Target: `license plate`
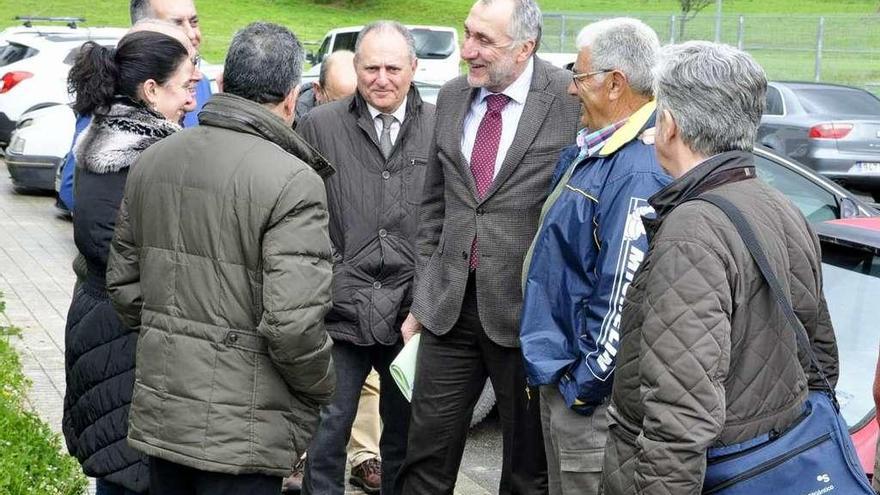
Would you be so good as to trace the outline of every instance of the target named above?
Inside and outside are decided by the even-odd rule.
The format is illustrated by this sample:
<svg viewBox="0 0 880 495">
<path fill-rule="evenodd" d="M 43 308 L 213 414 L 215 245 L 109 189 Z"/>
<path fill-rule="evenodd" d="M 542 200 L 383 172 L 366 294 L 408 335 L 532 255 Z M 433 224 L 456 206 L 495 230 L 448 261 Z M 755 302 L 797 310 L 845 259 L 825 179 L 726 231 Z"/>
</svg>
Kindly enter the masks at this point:
<svg viewBox="0 0 880 495">
<path fill-rule="evenodd" d="M 857 162 L 853 168 L 853 172 L 868 173 L 874 174 L 876 173 L 880 173 L 880 162 Z"/>
</svg>

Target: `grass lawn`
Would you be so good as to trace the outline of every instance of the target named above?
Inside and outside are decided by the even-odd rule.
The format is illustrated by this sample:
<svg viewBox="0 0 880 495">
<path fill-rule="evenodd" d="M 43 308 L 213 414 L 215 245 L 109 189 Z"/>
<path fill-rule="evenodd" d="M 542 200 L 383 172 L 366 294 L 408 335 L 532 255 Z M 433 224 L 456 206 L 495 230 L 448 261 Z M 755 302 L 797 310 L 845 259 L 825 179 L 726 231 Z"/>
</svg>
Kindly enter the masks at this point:
<svg viewBox="0 0 880 495">
<path fill-rule="evenodd" d="M 195 0 L 200 14 L 204 39 L 202 52 L 210 62 L 221 63 L 230 39 L 235 30 L 254 20 L 268 20 L 289 26 L 303 41 L 319 41 L 327 30 L 334 27 L 362 24 L 382 18 L 395 19 L 407 23 L 415 23 L 460 26 L 473 0 L 344 0 L 333 2 L 322 0 Z M 14 25 L 13 16 L 19 14 L 54 16 L 84 16 L 90 25 L 126 26 L 129 22 L 127 0 L 0 0 L 0 27 Z M 866 14 L 878 11 L 878 1 L 872 0 L 724 0 L 725 15 L 765 13 L 789 14 L 844 13 Z M 633 13 L 640 12 L 673 13 L 678 10 L 678 2 L 669 0 L 640 0 L 633 1 L 611 0 L 539 0 L 544 12 L 598 12 Z M 715 6 L 710 6 L 700 16 L 713 16 Z"/>
<path fill-rule="evenodd" d="M 746 16 L 744 47 L 762 63 L 773 80 L 812 80 L 814 75 L 817 15 L 860 14 L 873 16 L 869 19 L 836 18 L 827 20 L 825 49 L 850 50 L 865 50 L 861 53 L 827 53 L 822 64 L 822 80 L 866 86 L 880 92 L 880 3 L 876 0 L 724 0 L 723 41 L 736 45 L 739 13 Z M 330 28 L 362 24 L 379 19 L 394 19 L 413 24 L 430 24 L 460 27 L 473 0 L 195 0 L 201 17 L 203 38 L 202 53 L 209 62 L 221 63 L 231 37 L 237 29 L 255 20 L 268 20 L 289 26 L 304 42 L 318 43 Z M 84 16 L 90 25 L 128 26 L 128 0 L 0 0 L 0 28 L 16 24 L 11 18 L 18 14 L 53 16 Z M 538 0 L 545 13 L 566 13 L 627 14 L 641 17 L 655 28 L 664 42 L 670 39 L 669 15 L 678 13 L 679 3 L 674 0 Z M 585 19 L 572 20 L 565 31 L 560 31 L 559 20 L 548 18 L 545 23 L 545 50 L 572 52 L 576 31 L 589 21 Z M 706 39 L 714 38 L 714 5 L 710 5 L 687 25 L 688 37 Z M 306 46 L 312 50 L 318 49 L 316 44 Z"/>
</svg>

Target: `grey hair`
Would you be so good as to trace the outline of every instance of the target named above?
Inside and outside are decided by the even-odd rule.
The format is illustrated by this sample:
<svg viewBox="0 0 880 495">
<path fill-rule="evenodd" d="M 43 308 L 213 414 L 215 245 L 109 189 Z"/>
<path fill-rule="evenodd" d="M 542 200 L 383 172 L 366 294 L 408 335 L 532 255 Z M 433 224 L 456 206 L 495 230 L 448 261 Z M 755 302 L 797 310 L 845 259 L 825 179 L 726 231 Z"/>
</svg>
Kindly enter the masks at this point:
<svg viewBox="0 0 880 495">
<path fill-rule="evenodd" d="M 577 35 L 576 44 L 578 50 L 589 49 L 593 70 L 618 70 L 625 75 L 629 86 L 637 93 L 648 96 L 653 95 L 653 77 L 651 69 L 655 65 L 660 48 L 660 43 L 656 32 L 642 21 L 633 18 L 619 17 L 597 21 L 586 26 Z"/>
<path fill-rule="evenodd" d="M 224 91 L 261 104 L 266 103 L 274 104 L 283 101 L 294 88 L 299 85 L 302 72 L 304 53 L 302 44 L 290 30 L 277 24 L 262 22 L 254 22 L 236 33 L 232 40 L 225 61 L 223 83 Z"/>
<path fill-rule="evenodd" d="M 533 0 L 511 0 L 514 4 L 514 9 L 510 23 L 508 35 L 513 39 L 515 43 L 524 43 L 530 40 L 534 40 L 535 46 L 532 53 L 536 53 L 539 49 L 542 36 L 543 22 L 543 15 L 537 3 Z M 479 0 L 484 5 L 489 5 L 496 0 Z"/>
<path fill-rule="evenodd" d="M 362 42 L 365 36 L 371 32 L 376 31 L 386 31 L 397 32 L 405 39 L 411 61 L 415 61 L 416 57 L 415 40 L 410 30 L 402 24 L 396 21 L 384 20 L 380 20 L 367 25 L 359 33 L 355 45 L 355 59 L 360 52 Z"/>
<path fill-rule="evenodd" d="M 130 0 L 130 16 L 131 24 L 133 25 L 144 19 L 155 18 L 155 13 L 151 4 L 151 0 Z"/>
<path fill-rule="evenodd" d="M 692 41 L 682 44 L 665 46 L 661 51 L 660 59 L 654 70 L 655 76 L 655 91 L 658 101 L 658 113 L 665 110 L 670 113 L 681 132 L 682 141 L 693 151 L 710 156 L 726 151 L 739 150 L 749 151 L 753 149 L 761 117 L 764 111 L 767 80 L 763 68 L 748 54 L 730 46 L 702 41 Z"/>
</svg>

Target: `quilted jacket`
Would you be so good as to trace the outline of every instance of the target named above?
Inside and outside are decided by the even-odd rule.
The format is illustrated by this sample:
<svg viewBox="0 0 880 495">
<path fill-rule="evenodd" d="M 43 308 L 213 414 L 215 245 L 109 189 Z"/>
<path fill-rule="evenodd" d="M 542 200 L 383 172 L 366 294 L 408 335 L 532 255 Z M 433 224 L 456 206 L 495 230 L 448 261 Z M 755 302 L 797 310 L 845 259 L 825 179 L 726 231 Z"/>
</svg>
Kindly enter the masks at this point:
<svg viewBox="0 0 880 495">
<path fill-rule="evenodd" d="M 128 436 L 129 444 L 149 455 L 199 470 L 232 474 L 258 473 L 284 477 L 306 448 L 317 425 L 319 405 L 330 401 L 335 384 L 330 341 L 322 322 L 330 303 L 331 255 L 323 177 L 332 172 L 328 163 L 281 120 L 263 106 L 226 93 L 214 95 L 200 114 L 200 125 L 180 132 L 147 149 L 129 175 L 112 245 L 106 281 L 113 303 L 126 325 L 138 331 L 135 379 Z"/>
<path fill-rule="evenodd" d="M 327 330 L 333 338 L 358 345 L 395 344 L 400 338 L 400 325 L 409 311 L 412 300 L 412 283 L 415 266 L 415 239 L 428 150 L 434 126 L 434 105 L 422 101 L 416 88 L 412 85 L 407 96 L 405 116 L 389 157 L 385 159 L 380 150 L 374 124 L 365 101 L 359 94 L 314 108 L 297 127 L 297 131 L 335 166 L 337 172 L 325 182 L 330 216 L 330 234 L 334 249 L 333 306 L 326 316 Z"/>
<path fill-rule="evenodd" d="M 671 181 L 656 160 L 653 146 L 638 138 L 643 131 L 654 126 L 654 102 L 649 102 L 631 116 L 626 124 L 615 132 L 598 152 L 574 164 L 580 149 L 575 145 L 563 151 L 554 174 L 555 186 L 543 208 L 539 229 L 524 262 L 524 298 L 520 329 L 520 337 L 529 385 L 556 384 L 568 406 L 572 407 L 577 399 L 584 403 L 575 409 L 587 415 L 610 395 L 619 338 L 620 309 L 626 289 L 647 248 L 647 241 L 640 217 L 650 212 L 647 199 Z"/>
<path fill-rule="evenodd" d="M 709 190 L 732 201 L 749 220 L 807 332 L 820 362 L 833 385 L 838 375 L 836 341 L 822 290 L 819 241 L 802 215 L 782 194 L 755 177 L 751 153 L 735 151 L 714 156 L 682 176 L 649 199 L 657 214 L 656 220 L 646 222 L 650 248 L 631 285 L 624 302 L 621 344 L 609 410 L 610 431 L 605 453 L 604 494 L 694 494 L 701 493 L 708 447 L 739 443 L 775 429 L 782 430 L 800 415 L 809 385 L 797 353 L 796 338 L 732 223 L 719 208 L 700 200 L 686 201 Z M 812 372 L 809 387 L 821 387 L 820 379 Z M 739 172 L 743 180 L 723 180 Z"/>
</svg>

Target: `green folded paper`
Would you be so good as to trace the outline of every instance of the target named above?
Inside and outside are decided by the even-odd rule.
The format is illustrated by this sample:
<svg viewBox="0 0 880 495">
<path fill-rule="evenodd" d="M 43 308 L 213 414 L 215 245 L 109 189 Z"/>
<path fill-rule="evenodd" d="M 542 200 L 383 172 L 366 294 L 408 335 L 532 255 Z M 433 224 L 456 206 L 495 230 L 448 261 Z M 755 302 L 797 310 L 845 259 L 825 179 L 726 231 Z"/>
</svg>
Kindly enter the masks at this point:
<svg viewBox="0 0 880 495">
<path fill-rule="evenodd" d="M 390 366 L 390 373 L 401 392 L 407 401 L 411 401 L 414 383 L 419 343 L 420 339 L 420 334 L 415 334 L 402 349 L 398 355 L 392 362 Z"/>
</svg>

